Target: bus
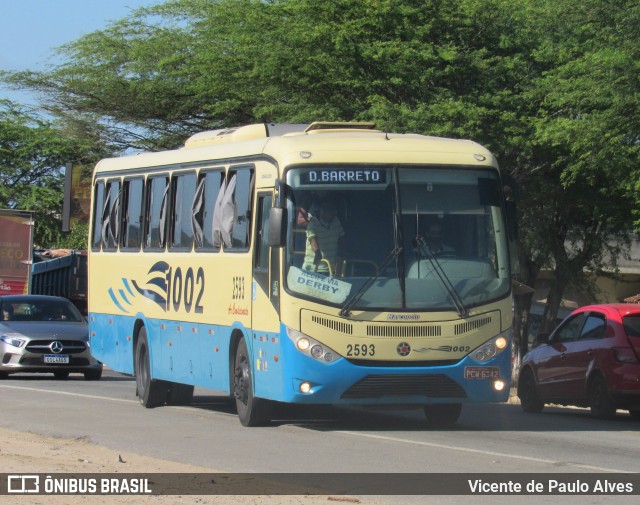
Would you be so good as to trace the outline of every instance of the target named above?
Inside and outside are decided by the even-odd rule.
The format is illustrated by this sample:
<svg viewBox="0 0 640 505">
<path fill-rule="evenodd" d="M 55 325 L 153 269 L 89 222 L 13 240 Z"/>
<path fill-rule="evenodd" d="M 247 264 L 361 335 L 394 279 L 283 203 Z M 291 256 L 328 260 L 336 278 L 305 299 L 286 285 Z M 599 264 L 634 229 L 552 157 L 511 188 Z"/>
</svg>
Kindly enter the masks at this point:
<svg viewBox="0 0 640 505">
<path fill-rule="evenodd" d="M 512 306 L 510 244 L 513 239 L 512 209 L 494 155 L 476 142 L 378 131 L 373 124 L 316 122 L 311 124 L 258 124 L 195 134 L 180 149 L 100 160 L 93 173 L 91 227 L 89 241 L 89 320 L 91 353 L 114 371 L 135 376 L 137 396 L 144 407 L 191 403 L 195 386 L 220 391 L 234 401 L 242 426 L 264 425 L 276 418 L 280 404 L 415 408 L 423 410 L 430 425 L 451 426 L 458 420 L 464 402 L 506 402 L 510 390 Z M 331 239 L 332 254 L 310 250 L 314 230 L 329 225 L 322 209 L 328 201 L 333 208 L 332 224 L 339 229 L 339 240 Z M 443 249 L 432 242 L 433 231 L 439 233 Z"/>
</svg>

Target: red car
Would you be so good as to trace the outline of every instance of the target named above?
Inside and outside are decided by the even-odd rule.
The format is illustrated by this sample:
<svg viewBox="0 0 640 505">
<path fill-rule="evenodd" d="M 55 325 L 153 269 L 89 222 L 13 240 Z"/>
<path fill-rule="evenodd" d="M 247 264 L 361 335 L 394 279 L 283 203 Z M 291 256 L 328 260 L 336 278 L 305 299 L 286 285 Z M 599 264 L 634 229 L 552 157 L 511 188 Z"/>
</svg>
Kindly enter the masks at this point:
<svg viewBox="0 0 640 505">
<path fill-rule="evenodd" d="M 518 395 L 524 412 L 540 412 L 546 403 L 590 407 L 592 415 L 597 418 L 612 418 L 618 409 L 626 409 L 634 419 L 640 420 L 640 305 L 630 304 L 602 304 L 582 307 L 572 312 L 553 332 L 544 342 L 527 353 L 523 359 L 518 385 Z"/>
</svg>

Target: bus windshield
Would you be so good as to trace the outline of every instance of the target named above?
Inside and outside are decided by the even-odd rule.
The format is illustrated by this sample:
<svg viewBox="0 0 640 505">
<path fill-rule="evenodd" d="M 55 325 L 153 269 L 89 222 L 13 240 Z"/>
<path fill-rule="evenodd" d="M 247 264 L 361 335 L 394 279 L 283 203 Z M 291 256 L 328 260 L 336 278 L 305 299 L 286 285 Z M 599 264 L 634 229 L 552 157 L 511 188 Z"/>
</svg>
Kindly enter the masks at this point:
<svg viewBox="0 0 640 505">
<path fill-rule="evenodd" d="M 285 259 L 285 284 L 289 292 L 297 296 L 349 310 L 404 311 L 455 310 L 463 316 L 467 309 L 506 296 L 510 288 L 508 241 L 497 170 L 465 167 L 419 166 L 340 166 L 293 167 L 286 174 L 289 229 Z"/>
</svg>

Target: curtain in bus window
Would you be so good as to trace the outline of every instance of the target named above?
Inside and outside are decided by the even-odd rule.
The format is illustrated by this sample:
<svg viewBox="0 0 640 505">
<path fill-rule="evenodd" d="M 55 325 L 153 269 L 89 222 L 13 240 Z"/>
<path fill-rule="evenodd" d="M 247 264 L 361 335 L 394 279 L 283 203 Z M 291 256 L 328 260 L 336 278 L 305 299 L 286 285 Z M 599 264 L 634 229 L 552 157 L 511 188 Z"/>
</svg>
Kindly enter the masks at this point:
<svg viewBox="0 0 640 505">
<path fill-rule="evenodd" d="M 233 201 L 234 205 L 234 223 L 232 231 L 232 246 L 235 248 L 247 248 L 250 242 L 251 222 L 251 206 L 254 182 L 253 170 L 247 169 L 239 169 L 236 174 L 237 180 Z"/>
<path fill-rule="evenodd" d="M 168 207 L 168 202 L 167 197 L 169 189 L 169 184 L 167 183 L 163 194 L 160 212 L 159 227 L 159 243 L 160 247 L 164 247 L 165 243 L 166 224 L 166 220 Z"/>
<path fill-rule="evenodd" d="M 195 173 L 187 173 L 175 177 L 173 184 L 173 201 L 172 232 L 172 241 L 170 246 L 176 248 L 191 249 L 194 237 L 192 206 L 196 189 L 196 178 Z"/>
<path fill-rule="evenodd" d="M 216 245 L 214 237 L 214 221 L 215 209 L 219 199 L 224 192 L 226 186 L 225 183 L 224 171 L 220 170 L 208 172 L 204 175 L 203 207 L 199 221 L 201 224 L 203 232 L 203 243 L 202 248 L 209 250 L 219 250 L 220 242 Z"/>
<path fill-rule="evenodd" d="M 167 204 L 168 178 L 164 177 L 155 177 L 148 180 L 148 190 L 146 218 L 146 229 L 145 248 L 160 248 L 164 246 L 166 211 Z"/>
<path fill-rule="evenodd" d="M 110 216 L 109 207 L 111 191 L 111 187 L 109 186 L 105 197 L 103 206 L 102 211 L 102 216 L 101 239 L 101 245 L 103 248 L 107 247 L 108 239 L 108 232 Z"/>
<path fill-rule="evenodd" d="M 140 247 L 141 236 L 140 231 L 141 227 L 142 209 L 143 179 L 133 179 L 125 181 L 123 188 L 123 205 L 125 208 L 123 219 L 122 231 L 123 235 L 122 244 L 125 248 L 131 249 Z"/>
<path fill-rule="evenodd" d="M 222 244 L 229 249 L 232 245 L 231 235 L 236 218 L 235 213 L 236 211 L 233 199 L 236 185 L 236 175 L 234 174 L 227 184 L 223 185 L 217 199 L 213 218 L 214 234 L 214 246 L 218 247 Z"/>
<path fill-rule="evenodd" d="M 93 219 L 93 228 L 92 249 L 99 249 L 102 241 L 102 220 L 104 209 L 104 185 L 102 182 L 98 182 L 95 189 L 95 202 L 93 212 L 94 212 Z"/>
<path fill-rule="evenodd" d="M 204 202 L 204 190 L 206 177 L 201 177 L 196 190 L 193 201 L 191 217 L 192 221 L 192 225 L 194 232 L 195 248 L 202 248 L 204 241 L 204 235 L 202 223 Z"/>
</svg>

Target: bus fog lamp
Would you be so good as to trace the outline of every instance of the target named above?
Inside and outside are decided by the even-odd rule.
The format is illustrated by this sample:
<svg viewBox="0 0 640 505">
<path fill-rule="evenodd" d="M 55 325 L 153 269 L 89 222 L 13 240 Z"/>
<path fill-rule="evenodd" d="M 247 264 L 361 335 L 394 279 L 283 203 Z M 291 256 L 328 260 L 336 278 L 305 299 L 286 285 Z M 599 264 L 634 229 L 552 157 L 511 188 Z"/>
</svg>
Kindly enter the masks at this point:
<svg viewBox="0 0 640 505">
<path fill-rule="evenodd" d="M 301 393 L 306 394 L 308 394 L 311 390 L 311 384 L 308 382 L 302 382 L 299 387 Z"/>
<path fill-rule="evenodd" d="M 496 391 L 503 391 L 506 385 L 504 381 L 500 380 L 496 380 L 495 382 L 494 380 L 493 386 Z"/>
</svg>

